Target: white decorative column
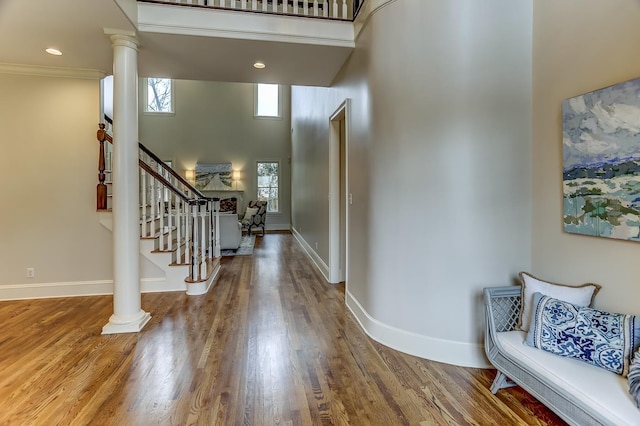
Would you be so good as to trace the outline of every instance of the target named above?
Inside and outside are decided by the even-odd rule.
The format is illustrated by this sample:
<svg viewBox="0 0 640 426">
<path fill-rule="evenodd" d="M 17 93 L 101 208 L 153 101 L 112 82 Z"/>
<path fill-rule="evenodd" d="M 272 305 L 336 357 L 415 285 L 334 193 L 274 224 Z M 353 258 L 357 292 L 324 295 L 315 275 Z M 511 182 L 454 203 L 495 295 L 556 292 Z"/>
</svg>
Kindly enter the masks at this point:
<svg viewBox="0 0 640 426">
<path fill-rule="evenodd" d="M 113 197 L 112 201 L 113 213 L 114 295 L 113 299 L 114 311 L 107 324 L 103 327 L 102 334 L 139 332 L 152 316 L 141 309 L 141 295 L 139 265 L 139 190 L 138 159 L 137 46 L 137 41 L 134 37 L 123 35 L 111 35 L 114 54 L 113 74 L 114 78 L 114 138 L 112 159 L 113 175 Z"/>
</svg>

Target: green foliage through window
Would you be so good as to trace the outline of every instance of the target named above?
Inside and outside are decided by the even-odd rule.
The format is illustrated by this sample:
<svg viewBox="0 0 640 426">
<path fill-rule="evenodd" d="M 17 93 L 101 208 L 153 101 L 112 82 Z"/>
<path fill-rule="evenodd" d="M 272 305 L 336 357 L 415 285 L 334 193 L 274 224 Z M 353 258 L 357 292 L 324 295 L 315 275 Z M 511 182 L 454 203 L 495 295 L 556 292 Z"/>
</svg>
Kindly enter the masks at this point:
<svg viewBox="0 0 640 426">
<path fill-rule="evenodd" d="M 264 200 L 268 202 L 267 207 L 267 212 L 279 212 L 279 162 L 257 162 L 257 196 L 258 200 Z"/>
</svg>

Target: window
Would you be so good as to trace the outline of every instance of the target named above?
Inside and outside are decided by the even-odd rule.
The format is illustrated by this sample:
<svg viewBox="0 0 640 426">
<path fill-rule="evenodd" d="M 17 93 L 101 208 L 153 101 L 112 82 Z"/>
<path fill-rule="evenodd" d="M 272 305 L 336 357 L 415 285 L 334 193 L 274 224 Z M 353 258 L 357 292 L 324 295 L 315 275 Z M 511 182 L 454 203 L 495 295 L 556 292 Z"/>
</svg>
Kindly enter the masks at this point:
<svg viewBox="0 0 640 426">
<path fill-rule="evenodd" d="M 276 84 L 255 84 L 254 101 L 255 105 L 254 110 L 254 116 L 262 118 L 281 118 L 280 105 L 280 86 Z"/>
<path fill-rule="evenodd" d="M 146 113 L 171 114 L 174 112 L 173 95 L 173 85 L 171 79 L 163 78 L 150 78 L 145 79 L 145 87 L 144 99 L 146 99 L 145 110 Z"/>
<path fill-rule="evenodd" d="M 257 162 L 257 196 L 258 200 L 263 200 L 268 202 L 267 207 L 267 212 L 272 213 L 279 212 L 279 162 Z"/>
</svg>

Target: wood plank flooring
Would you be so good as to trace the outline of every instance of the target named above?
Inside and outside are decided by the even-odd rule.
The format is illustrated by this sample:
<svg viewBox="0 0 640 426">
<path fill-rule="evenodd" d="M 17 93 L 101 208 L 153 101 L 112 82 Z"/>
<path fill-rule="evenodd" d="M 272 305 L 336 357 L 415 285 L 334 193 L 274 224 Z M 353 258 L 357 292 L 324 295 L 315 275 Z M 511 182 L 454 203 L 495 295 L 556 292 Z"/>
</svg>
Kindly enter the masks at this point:
<svg viewBox="0 0 640 426">
<path fill-rule="evenodd" d="M 327 285 L 290 234 L 280 233 L 258 238 L 253 256 L 223 257 L 220 279 L 207 295 L 193 297 L 181 293 L 143 294 L 143 308 L 151 313 L 153 318 L 141 333 L 103 336 L 99 333 L 112 312 L 111 297 L 87 297 L 0 302 L 0 425 L 377 425 L 563 425 L 562 421 L 518 387 L 500 391 L 496 397 L 487 390 L 495 371 L 455 367 L 405 355 L 377 343 L 364 334 L 344 305 L 344 286 Z"/>
</svg>

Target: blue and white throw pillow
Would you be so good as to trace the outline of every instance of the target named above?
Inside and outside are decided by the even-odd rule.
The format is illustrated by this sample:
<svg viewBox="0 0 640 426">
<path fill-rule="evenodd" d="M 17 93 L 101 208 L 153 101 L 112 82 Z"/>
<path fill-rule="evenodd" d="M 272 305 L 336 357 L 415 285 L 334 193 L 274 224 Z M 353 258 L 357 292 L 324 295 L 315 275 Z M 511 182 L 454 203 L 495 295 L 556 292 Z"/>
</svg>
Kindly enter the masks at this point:
<svg viewBox="0 0 640 426">
<path fill-rule="evenodd" d="M 640 343 L 640 318 L 630 315 L 605 312 L 586 307 L 577 306 L 536 292 L 533 296 L 533 311 L 532 324 L 525 340 L 526 344 L 558 355 L 578 359 L 624 376 L 628 373 L 630 362 L 634 351 Z"/>
</svg>

